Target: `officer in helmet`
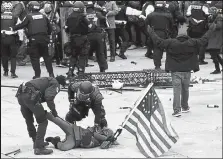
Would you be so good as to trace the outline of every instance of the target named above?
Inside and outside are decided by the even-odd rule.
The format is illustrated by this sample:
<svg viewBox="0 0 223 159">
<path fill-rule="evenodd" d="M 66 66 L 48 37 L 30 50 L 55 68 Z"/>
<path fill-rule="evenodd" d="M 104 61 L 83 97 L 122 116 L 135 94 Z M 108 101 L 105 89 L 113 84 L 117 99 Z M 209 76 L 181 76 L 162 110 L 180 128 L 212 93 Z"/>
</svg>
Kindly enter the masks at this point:
<svg viewBox="0 0 223 159">
<path fill-rule="evenodd" d="M 10 31 L 10 27 L 14 27 L 16 24 L 18 20 L 18 18 L 13 15 L 12 12 L 13 6 L 11 2 L 3 2 L 1 6 L 2 13 L 1 14 L 1 45 L 2 63 L 4 71 L 4 76 L 8 76 L 8 61 L 10 56 L 11 66 L 11 76 L 12 78 L 16 78 L 19 77 L 15 74 L 16 68 L 16 61 L 17 49 L 16 40 L 18 37 L 17 32 L 12 32 Z"/>
<path fill-rule="evenodd" d="M 89 47 L 89 42 L 87 36 L 88 32 L 88 28 L 89 22 L 86 17 L 85 10 L 86 9 L 84 5 L 81 1 L 76 1 L 74 4 L 73 11 L 69 16 L 67 19 L 66 24 L 66 33 L 67 31 L 70 35 L 70 38 L 72 50 L 72 53 L 70 61 L 69 70 L 67 74 L 68 76 L 68 78 L 73 76 L 74 74 L 74 68 L 77 67 L 78 71 L 78 75 L 82 75 L 84 74 L 87 60 Z"/>
<path fill-rule="evenodd" d="M 170 38 L 172 32 L 173 24 L 173 18 L 170 12 L 167 10 L 165 1 L 156 1 L 154 7 L 155 8 L 154 12 L 150 13 L 147 17 L 145 21 L 146 25 L 154 28 L 154 30 L 159 37 L 163 39 L 167 39 Z M 155 45 L 154 44 L 153 62 L 154 60 L 155 69 L 160 70 L 161 65 L 161 61 L 163 54 L 163 49 L 158 47 Z"/>
<path fill-rule="evenodd" d="M 40 63 L 40 57 L 43 57 L 46 67 L 50 77 L 54 77 L 52 62 L 48 52 L 49 36 L 51 34 L 52 28 L 48 19 L 46 16 L 39 12 L 40 8 L 40 4 L 36 1 L 30 1 L 28 4 L 28 8 L 30 12 L 25 18 L 22 23 L 19 24 L 11 28 L 14 30 L 17 30 L 22 29 L 26 27 L 28 30 L 27 36 L 29 40 L 29 44 L 28 45 L 29 47 L 28 52 L 30 56 L 32 66 L 36 75 L 32 79 L 39 78 L 41 74 Z"/>
<path fill-rule="evenodd" d="M 108 69 L 108 65 L 106 60 L 105 55 L 103 52 L 104 47 L 103 44 L 103 31 L 101 27 L 99 27 L 98 23 L 98 18 L 95 11 L 94 6 L 92 1 L 87 1 L 85 5 L 86 7 L 86 11 L 87 17 L 91 26 L 90 27 L 88 31 L 88 39 L 90 43 L 90 45 L 89 54 L 93 54 L 94 51 L 96 51 L 96 56 L 100 71 L 101 72 L 105 72 L 106 69 Z"/>
<path fill-rule="evenodd" d="M 65 118 L 68 122 L 72 123 L 75 121 L 80 121 L 88 116 L 89 109 L 91 108 L 94 114 L 95 114 L 95 118 L 94 122 L 96 126 L 100 128 L 107 127 L 107 121 L 105 118 L 105 113 L 106 115 L 104 108 L 102 104 L 102 100 L 104 99 L 101 93 L 100 92 L 98 87 L 92 85 L 92 83 L 88 81 L 84 81 L 84 82 L 75 83 L 71 83 L 68 88 L 68 97 L 70 104 L 70 108 Z"/>
</svg>

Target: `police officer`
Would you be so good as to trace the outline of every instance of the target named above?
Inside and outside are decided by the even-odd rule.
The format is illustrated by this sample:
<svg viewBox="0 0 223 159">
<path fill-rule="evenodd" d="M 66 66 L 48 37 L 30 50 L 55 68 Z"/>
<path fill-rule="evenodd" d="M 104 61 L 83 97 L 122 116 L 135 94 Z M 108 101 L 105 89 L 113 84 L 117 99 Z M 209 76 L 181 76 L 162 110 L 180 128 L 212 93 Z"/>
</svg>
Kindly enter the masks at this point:
<svg viewBox="0 0 223 159">
<path fill-rule="evenodd" d="M 8 76 L 8 61 L 10 56 L 11 64 L 11 76 L 12 78 L 16 78 L 19 77 L 15 74 L 16 68 L 16 59 L 17 49 L 16 40 L 18 37 L 16 34 L 16 32 L 10 32 L 10 27 L 12 27 L 16 25 L 18 18 L 12 15 L 12 11 L 13 7 L 11 2 L 3 2 L 1 6 L 1 11 L 2 9 L 3 13 L 1 13 L 1 45 L 2 63 L 4 71 L 4 76 Z"/>
<path fill-rule="evenodd" d="M 99 90 L 99 88 L 92 85 L 92 83 L 88 81 L 84 81 L 84 82 L 75 83 L 71 83 L 68 88 L 68 98 L 70 102 L 70 108 L 65 118 L 68 122 L 72 123 L 75 121 L 80 121 L 88 115 L 90 107 L 95 115 L 95 119 L 94 122 L 96 126 L 103 128 L 103 127 L 107 127 L 107 121 L 105 118 L 105 112 L 104 108 L 102 104 L 103 97 Z"/>
<path fill-rule="evenodd" d="M 205 4 L 205 1 L 194 1 L 188 8 L 186 15 L 188 18 L 189 16 L 189 25 L 187 30 L 188 34 L 191 38 L 199 38 L 203 36 L 208 29 L 208 20 L 209 12 L 208 8 Z M 208 62 L 204 61 L 205 57 L 205 46 L 203 47 L 201 47 L 199 51 L 199 64 L 201 65 L 208 64 Z"/>
<path fill-rule="evenodd" d="M 62 151 L 66 151 L 70 150 L 74 148 L 92 148 L 102 145 L 100 146 L 106 145 L 105 142 L 112 138 L 114 134 L 112 130 L 108 128 L 104 127 L 103 129 L 96 130 L 98 129 L 95 126 L 86 128 L 83 128 L 75 124 L 71 124 L 59 117 L 54 117 L 51 113 L 47 113 L 47 118 L 58 126 L 66 133 L 66 137 L 62 142 L 59 136 L 55 137 L 47 137 L 46 140 L 47 142 L 51 142 L 55 147 L 56 148 Z"/>
<path fill-rule="evenodd" d="M 89 53 L 96 51 L 96 56 L 98 64 L 99 64 L 100 72 L 104 72 L 108 69 L 108 65 L 106 60 L 105 58 L 105 54 L 103 53 L 104 49 L 103 40 L 102 28 L 99 27 L 98 23 L 98 19 L 96 15 L 96 13 L 94 9 L 94 6 L 92 1 L 88 1 L 86 5 L 86 7 L 87 17 L 89 21 L 90 27 L 88 31 L 88 39 L 90 43 L 90 46 Z"/>
<path fill-rule="evenodd" d="M 57 112 L 55 106 L 54 99 L 60 89 L 60 85 L 64 86 L 66 84 L 64 76 L 57 76 L 56 78 L 50 77 L 44 77 L 35 79 L 20 85 L 17 92 L 16 96 L 21 107 L 21 112 L 26 122 L 28 132 L 34 143 L 34 154 L 39 155 L 45 155 L 50 154 L 54 151 L 50 149 L 46 149 L 45 147 L 48 143 L 44 143 L 44 138 L 46 131 L 48 123 L 46 116 L 46 112 L 43 107 L 41 103 L 46 102 L 49 108 L 54 116 L 57 116 Z M 34 115 L 38 124 L 38 126 L 37 131 L 34 125 L 34 120 L 33 115 Z"/>
<path fill-rule="evenodd" d="M 167 4 L 163 1 L 156 1 L 155 4 L 155 11 L 148 15 L 145 21 L 146 25 L 154 28 L 154 29 L 156 33 L 160 38 L 165 39 L 169 38 L 171 35 L 172 30 L 173 26 L 173 20 L 172 16 L 169 12 L 165 6 Z M 160 70 L 162 55 L 163 57 L 163 49 L 160 48 L 155 45 L 154 44 L 153 62 L 154 60 L 155 69 Z"/>
<path fill-rule="evenodd" d="M 74 4 L 73 11 L 69 16 L 66 22 L 66 32 L 68 32 L 70 34 L 70 38 L 72 50 L 72 55 L 70 59 L 69 71 L 68 72 L 68 77 L 72 77 L 73 76 L 74 68 L 77 67 L 78 71 L 78 75 L 82 75 L 84 74 L 87 60 L 89 47 L 89 42 L 87 37 L 89 21 L 87 19 L 85 13 L 85 8 L 84 4 L 80 1 L 76 1 Z"/>
<path fill-rule="evenodd" d="M 42 56 L 44 60 L 46 67 L 50 77 L 54 77 L 53 69 L 52 66 L 52 62 L 48 52 L 48 47 L 49 39 L 48 34 L 49 36 L 52 30 L 50 23 L 47 17 L 41 13 L 39 12 L 40 8 L 40 4 L 36 1 L 30 1 L 28 5 L 29 9 L 32 13 L 28 14 L 21 24 L 15 25 L 17 26 L 12 27 L 13 30 L 18 30 L 23 28 L 26 27 L 28 28 L 28 34 L 27 36 L 29 40 L 29 53 L 33 69 L 34 69 L 35 75 L 32 79 L 39 78 L 41 74 L 40 63 L 40 57 Z"/>
<path fill-rule="evenodd" d="M 123 59 L 127 59 L 127 58 L 124 53 L 125 53 L 128 48 L 129 44 L 129 36 L 127 31 L 126 28 L 127 19 L 126 12 L 125 2 L 121 1 L 118 1 L 116 2 L 119 9 L 119 11 L 117 15 L 115 17 L 116 26 L 115 33 L 116 41 L 115 39 L 116 43 L 120 37 L 122 42 L 120 48 L 120 54 L 119 52 L 118 56 Z"/>
</svg>

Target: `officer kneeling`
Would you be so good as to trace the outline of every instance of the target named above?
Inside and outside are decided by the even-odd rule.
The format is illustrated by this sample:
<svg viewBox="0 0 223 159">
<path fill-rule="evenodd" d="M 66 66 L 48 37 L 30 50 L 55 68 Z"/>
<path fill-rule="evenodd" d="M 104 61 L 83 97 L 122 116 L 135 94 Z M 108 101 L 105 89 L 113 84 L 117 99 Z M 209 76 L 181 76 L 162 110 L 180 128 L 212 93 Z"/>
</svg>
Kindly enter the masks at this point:
<svg viewBox="0 0 223 159">
<path fill-rule="evenodd" d="M 65 118 L 68 122 L 72 123 L 75 121 L 80 121 L 88 116 L 89 109 L 91 108 L 94 114 L 95 114 L 95 118 L 94 123 L 95 121 L 95 126 L 99 128 L 107 127 L 107 121 L 105 118 L 105 113 L 106 115 L 104 108 L 102 104 L 102 100 L 104 99 L 101 93 L 100 92 L 98 87 L 92 85 L 92 83 L 88 81 L 84 81 L 84 82 L 75 83 L 71 83 L 68 88 L 68 98 L 70 102 L 70 108 Z"/>
</svg>

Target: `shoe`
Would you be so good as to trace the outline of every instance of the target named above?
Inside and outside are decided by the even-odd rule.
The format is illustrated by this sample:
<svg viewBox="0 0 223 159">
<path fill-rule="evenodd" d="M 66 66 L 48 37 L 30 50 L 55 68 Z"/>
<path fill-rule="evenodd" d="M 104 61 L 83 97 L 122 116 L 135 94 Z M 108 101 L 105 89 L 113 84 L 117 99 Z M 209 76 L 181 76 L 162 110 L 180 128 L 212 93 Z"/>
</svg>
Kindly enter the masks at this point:
<svg viewBox="0 0 223 159">
<path fill-rule="evenodd" d="M 18 78 L 18 77 L 15 73 L 11 73 L 11 77 L 14 78 Z"/>
<path fill-rule="evenodd" d="M 211 74 L 220 74 L 222 72 L 220 70 L 216 70 L 210 73 Z"/>
<path fill-rule="evenodd" d="M 205 61 L 199 61 L 199 65 L 204 65 L 209 63 Z"/>
<path fill-rule="evenodd" d="M 26 62 L 22 61 L 21 61 L 16 64 L 19 66 L 25 66 L 26 64 Z"/>
<path fill-rule="evenodd" d="M 100 68 L 100 72 L 105 72 L 105 69 L 104 68 Z"/>
<path fill-rule="evenodd" d="M 43 147 L 45 147 L 49 145 L 49 143 L 48 142 L 44 142 L 43 145 Z M 35 142 L 33 142 L 33 149 L 35 149 Z"/>
<path fill-rule="evenodd" d="M 50 73 L 49 76 L 50 77 L 51 77 L 55 78 L 54 73 Z"/>
<path fill-rule="evenodd" d="M 147 54 L 146 52 L 145 57 L 152 59 L 153 59 L 153 54 Z"/>
<path fill-rule="evenodd" d="M 47 137 L 45 140 L 45 141 L 50 142 L 55 146 L 56 149 L 57 147 L 57 143 L 61 141 L 60 137 L 58 136 L 54 137 Z"/>
<path fill-rule="evenodd" d="M 7 76 L 6 77 L 8 76 L 8 72 L 4 72 L 3 76 Z"/>
<path fill-rule="evenodd" d="M 115 61 L 115 57 L 113 56 L 111 56 L 110 61 L 110 62 L 114 62 Z"/>
<path fill-rule="evenodd" d="M 185 109 L 186 108 L 182 108 L 181 112 L 184 113 L 186 113 L 190 111 L 190 107 L 189 106 Z"/>
<path fill-rule="evenodd" d="M 179 111 L 174 111 L 174 113 L 172 115 L 175 117 L 180 117 L 181 116 L 181 112 Z"/>
<path fill-rule="evenodd" d="M 127 57 L 123 54 L 119 54 L 118 56 L 123 59 L 127 59 Z"/>
<path fill-rule="evenodd" d="M 33 76 L 32 80 L 33 79 L 40 78 L 40 76 Z"/>
<path fill-rule="evenodd" d="M 40 148 L 35 148 L 34 150 L 34 154 L 37 155 L 48 155 L 54 152 L 53 151 L 52 149 Z"/>
<path fill-rule="evenodd" d="M 132 50 L 137 48 L 136 45 L 131 45 L 128 49 L 128 50 Z"/>
<path fill-rule="evenodd" d="M 86 67 L 93 67 L 95 65 L 87 64 L 86 63 Z"/>
</svg>

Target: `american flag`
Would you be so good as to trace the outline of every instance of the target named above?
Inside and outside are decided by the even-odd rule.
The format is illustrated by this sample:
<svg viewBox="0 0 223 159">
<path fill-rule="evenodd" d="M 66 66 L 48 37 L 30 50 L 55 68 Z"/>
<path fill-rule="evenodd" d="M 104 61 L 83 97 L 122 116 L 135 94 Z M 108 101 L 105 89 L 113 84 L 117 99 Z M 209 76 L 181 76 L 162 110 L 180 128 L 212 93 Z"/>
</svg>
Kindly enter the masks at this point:
<svg viewBox="0 0 223 159">
<path fill-rule="evenodd" d="M 126 130 L 136 137 L 137 144 L 136 142 L 136 144 L 139 149 L 144 156 L 148 158 L 153 158 L 161 156 L 163 154 L 169 150 L 172 146 L 172 145 L 176 143 L 178 139 L 178 135 L 167 120 L 166 115 L 164 111 L 162 103 L 161 103 L 159 98 L 154 89 L 151 85 L 147 87 L 147 93 L 146 91 L 139 101 L 138 100 L 134 107 L 127 117 L 126 120 L 125 124 L 123 126 Z"/>
</svg>

